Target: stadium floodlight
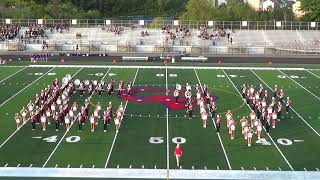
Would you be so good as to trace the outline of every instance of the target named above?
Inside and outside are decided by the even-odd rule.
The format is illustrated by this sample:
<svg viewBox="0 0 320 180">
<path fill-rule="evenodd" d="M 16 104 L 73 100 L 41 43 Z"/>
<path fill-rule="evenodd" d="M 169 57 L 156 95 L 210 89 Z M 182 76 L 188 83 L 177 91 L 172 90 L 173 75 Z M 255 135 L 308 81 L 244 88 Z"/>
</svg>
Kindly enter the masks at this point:
<svg viewBox="0 0 320 180">
<path fill-rule="evenodd" d="M 111 25 L 111 20 L 105 20 L 105 24 L 107 25 Z"/>
<path fill-rule="evenodd" d="M 277 21 L 276 23 L 276 27 L 281 27 L 282 25 L 281 21 Z"/>
<path fill-rule="evenodd" d="M 145 24 L 144 20 L 139 20 L 139 24 L 140 26 L 144 26 Z"/>
<path fill-rule="evenodd" d="M 178 20 L 174 20 L 174 26 L 178 26 L 179 25 L 179 21 Z"/>
<path fill-rule="evenodd" d="M 5 20 L 6 24 L 11 24 L 11 19 L 7 19 Z"/>
<path fill-rule="evenodd" d="M 316 26 L 316 22 L 311 22 L 310 25 L 310 27 L 315 28 Z"/>
<path fill-rule="evenodd" d="M 43 19 L 38 19 L 37 23 L 39 24 L 37 25 L 42 25 L 43 23 Z"/>
<path fill-rule="evenodd" d="M 213 25 L 213 21 L 208 21 L 208 26 L 212 27 Z"/>
<path fill-rule="evenodd" d="M 76 19 L 72 19 L 72 25 L 76 25 L 77 24 L 77 20 Z"/>
<path fill-rule="evenodd" d="M 248 26 L 248 22 L 246 21 L 242 21 L 242 25 L 243 27 L 247 27 Z"/>
</svg>

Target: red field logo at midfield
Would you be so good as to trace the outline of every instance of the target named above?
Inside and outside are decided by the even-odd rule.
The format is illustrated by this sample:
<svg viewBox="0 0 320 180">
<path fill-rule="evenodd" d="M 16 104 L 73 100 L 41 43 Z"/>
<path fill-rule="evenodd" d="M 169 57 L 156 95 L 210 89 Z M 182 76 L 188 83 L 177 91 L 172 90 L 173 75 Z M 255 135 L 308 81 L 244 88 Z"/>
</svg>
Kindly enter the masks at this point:
<svg viewBox="0 0 320 180">
<path fill-rule="evenodd" d="M 166 93 L 173 94 L 174 90 L 170 90 L 151 88 L 143 88 L 141 89 L 132 89 L 131 91 L 131 95 L 127 95 L 129 94 L 127 93 L 122 94 L 121 98 L 124 100 L 131 102 L 152 103 L 161 103 L 171 110 L 175 111 L 183 109 L 185 109 L 185 104 L 187 100 L 186 98 L 182 96 L 185 92 L 185 90 L 181 90 L 178 92 L 182 95 L 179 98 L 179 100 L 177 104 L 176 101 L 175 97 L 164 94 Z M 139 93 L 159 93 L 160 95 L 140 96 L 139 97 Z M 218 97 L 214 96 L 210 96 L 210 97 L 212 101 L 216 101 Z M 197 103 L 194 99 L 193 103 L 193 107 L 194 107 L 198 104 Z M 193 100 L 196 96 L 192 96 Z"/>
</svg>

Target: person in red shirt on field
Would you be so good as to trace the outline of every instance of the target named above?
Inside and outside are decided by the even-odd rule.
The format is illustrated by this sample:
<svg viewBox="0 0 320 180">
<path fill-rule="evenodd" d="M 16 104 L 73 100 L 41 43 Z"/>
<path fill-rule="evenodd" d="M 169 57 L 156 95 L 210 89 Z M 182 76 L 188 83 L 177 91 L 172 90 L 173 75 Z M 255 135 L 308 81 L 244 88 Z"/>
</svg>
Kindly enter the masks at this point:
<svg viewBox="0 0 320 180">
<path fill-rule="evenodd" d="M 180 145 L 178 144 L 177 144 L 174 151 L 174 155 L 176 158 L 176 162 L 178 168 L 180 165 L 180 161 L 182 153 L 182 149 Z"/>
</svg>

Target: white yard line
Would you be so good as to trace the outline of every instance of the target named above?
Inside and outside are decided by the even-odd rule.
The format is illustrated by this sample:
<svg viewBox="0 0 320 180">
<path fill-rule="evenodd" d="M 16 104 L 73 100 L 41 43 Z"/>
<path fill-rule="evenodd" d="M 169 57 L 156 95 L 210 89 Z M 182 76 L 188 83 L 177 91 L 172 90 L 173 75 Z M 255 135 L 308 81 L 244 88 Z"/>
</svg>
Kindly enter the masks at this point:
<svg viewBox="0 0 320 180">
<path fill-rule="evenodd" d="M 290 108 L 294 113 L 295 111 L 296 116 L 297 114 L 298 116 L 309 128 L 313 130 L 313 132 L 315 132 L 319 137 L 320 135 L 307 121 L 297 112 L 291 107 Z M 273 92 L 273 89 L 261 78 L 253 71 L 251 70 L 254 75 L 259 79 Z"/>
<path fill-rule="evenodd" d="M 113 140 L 110 150 L 108 154 L 108 156 L 104 167 L 106 168 L 109 162 L 111 155 L 111 154 L 113 150 L 113 148 L 115 144 L 115 142 L 117 138 L 118 133 L 116 133 Z M 132 87 L 134 84 L 139 71 L 139 69 L 138 67 L 132 83 Z M 124 112 L 123 113 L 125 112 L 128 102 L 127 100 L 124 108 Z M 122 121 L 121 121 L 119 126 L 121 127 Z"/>
<path fill-rule="evenodd" d="M 47 74 L 53 70 L 55 68 L 51 68 L 49 71 L 42 75 L 34 81 L 24 88 L 14 95 L 12 96 L 3 103 L 0 106 L 1 107 L 7 102 L 11 99 L 19 94 L 33 84 Z M 24 123 L 20 128 L 15 130 L 0 146 L 0 150 L 16 133 L 26 124 L 28 123 Z"/>
<path fill-rule="evenodd" d="M 275 146 L 276 148 L 283 158 L 292 171 L 294 171 L 294 170 L 290 163 L 284 155 L 278 146 L 274 141 L 272 137 L 271 137 L 269 133 L 266 133 L 267 135 Z M 233 86 L 239 94 L 241 97 L 241 93 L 240 92 L 233 82 L 225 71 L 223 70 L 224 73 L 229 80 L 232 84 Z M 249 109 L 251 110 L 248 104 L 246 104 Z M 264 127 L 262 128 L 266 131 Z"/>
<path fill-rule="evenodd" d="M 46 75 L 54 69 L 56 68 L 54 67 L 52 68 L 48 71 L 32 82 L 18 92 L 9 98 L 1 104 L 0 103 L 0 107 L 1 107 L 13 98 L 19 94 L 32 85 L 40 79 Z"/>
<path fill-rule="evenodd" d="M 77 68 L 85 66 L 87 68 L 117 68 L 134 69 L 138 69 L 136 68 L 143 69 L 166 69 L 164 68 L 171 69 L 216 69 L 216 70 L 221 69 L 232 69 L 239 70 L 237 69 L 246 70 L 252 70 L 250 69 L 259 70 L 288 70 L 305 71 L 305 68 L 285 68 L 265 67 L 214 67 L 204 66 L 206 67 L 200 66 L 196 67 L 192 66 L 122 66 L 116 65 L 118 66 L 108 65 L 29 65 L 29 67 L 49 67 L 68 68 Z"/>
<path fill-rule="evenodd" d="M 307 89 L 295 80 L 286 74 L 284 73 L 280 70 L 277 70 L 280 72 L 294 82 L 309 93 L 310 94 L 312 95 L 319 100 L 320 100 L 320 98 L 316 95 Z"/>
<path fill-rule="evenodd" d="M 66 135 L 67 135 L 69 131 L 66 131 L 56 146 L 49 156 L 45 162 L 42 167 L 45 167 L 51 158 L 52 157 L 59 146 L 64 139 Z M 103 80 L 106 76 L 110 70 L 112 68 L 109 68 L 107 72 L 102 78 L 101 80 Z M 94 89 L 93 93 L 88 97 L 89 101 L 94 93 L 95 93 L 96 89 Z M 70 126 L 70 130 L 71 128 L 76 121 L 73 121 Z M 80 72 L 80 71 L 82 68 L 81 69 L 76 73 Z"/>
<path fill-rule="evenodd" d="M 167 160 L 166 158 L 167 162 L 167 178 L 168 180 L 170 176 L 169 174 L 170 164 L 169 160 L 170 162 L 169 158 L 170 160 L 169 155 L 169 110 L 167 106 L 166 111 L 166 132 L 167 138 L 166 142 L 167 140 L 166 150 L 167 158 L 166 156 Z M 168 70 L 166 67 L 166 94 L 168 97 Z"/>
<path fill-rule="evenodd" d="M 27 66 L 14 73 L 10 75 L 4 79 L 1 80 L 0 83 L 8 79 L 13 76 L 26 69 L 27 67 Z M 0 67 L 1 67 L 1 66 L 0 65 Z"/>
<path fill-rule="evenodd" d="M 307 72 L 320 79 L 320 76 L 319 76 L 315 74 L 309 70 L 306 70 Z"/>
<path fill-rule="evenodd" d="M 217 134 L 219 141 L 223 151 L 225 157 L 228 165 L 229 169 L 232 170 L 232 168 L 228 157 L 226 152 L 222 141 L 219 133 L 217 131 L 216 135 Z M 198 75 L 196 69 L 194 69 L 194 71 L 200 86 L 203 92 L 204 92 L 204 90 Z M 215 127 L 216 127 L 216 125 L 213 117 L 212 120 L 212 121 Z"/>
</svg>

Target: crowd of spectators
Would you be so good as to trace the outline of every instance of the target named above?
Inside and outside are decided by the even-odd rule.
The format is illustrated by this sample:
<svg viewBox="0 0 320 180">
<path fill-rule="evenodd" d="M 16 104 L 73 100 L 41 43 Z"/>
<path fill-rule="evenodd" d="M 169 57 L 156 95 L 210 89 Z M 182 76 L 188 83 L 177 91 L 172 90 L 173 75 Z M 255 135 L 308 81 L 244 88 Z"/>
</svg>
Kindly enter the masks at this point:
<svg viewBox="0 0 320 180">
<path fill-rule="evenodd" d="M 172 44 L 176 44 L 177 40 L 179 43 L 179 45 L 184 45 L 184 44 L 189 36 L 190 38 L 191 33 L 190 30 L 183 26 L 178 26 L 174 29 L 171 29 L 169 26 L 165 25 L 162 28 L 162 34 L 163 32 L 166 36 L 166 42 L 172 42 Z"/>
<path fill-rule="evenodd" d="M 123 28 L 119 26 L 103 26 L 102 29 L 103 30 L 107 32 L 111 32 L 115 34 L 116 35 L 120 35 L 123 30 Z"/>
<path fill-rule="evenodd" d="M 0 41 L 3 41 L 15 39 L 18 35 L 21 28 L 19 25 L 0 25 Z"/>
<path fill-rule="evenodd" d="M 200 27 L 197 33 L 197 36 L 202 39 L 205 40 L 212 40 L 217 37 L 225 37 L 227 36 L 227 32 L 223 29 L 212 29 L 212 32 L 209 32 L 209 28 L 208 30 L 206 26 L 202 27 Z"/>
</svg>

